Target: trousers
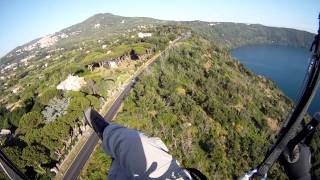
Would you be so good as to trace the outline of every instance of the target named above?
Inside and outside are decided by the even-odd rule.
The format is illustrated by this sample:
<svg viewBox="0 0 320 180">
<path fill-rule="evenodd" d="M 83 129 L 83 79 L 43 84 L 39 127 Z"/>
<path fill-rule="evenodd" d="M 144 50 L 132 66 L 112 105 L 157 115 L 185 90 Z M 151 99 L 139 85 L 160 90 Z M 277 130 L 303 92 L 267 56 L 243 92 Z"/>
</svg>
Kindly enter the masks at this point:
<svg viewBox="0 0 320 180">
<path fill-rule="evenodd" d="M 151 138 L 136 130 L 127 128 L 116 124 L 109 124 L 104 130 L 103 135 L 102 146 L 106 154 L 110 155 L 113 159 L 111 167 L 108 174 L 108 179 L 113 180 L 142 179 L 192 179 L 189 173 L 185 169 L 181 168 L 177 160 L 170 154 L 166 145 L 162 142 L 160 138 Z"/>
</svg>

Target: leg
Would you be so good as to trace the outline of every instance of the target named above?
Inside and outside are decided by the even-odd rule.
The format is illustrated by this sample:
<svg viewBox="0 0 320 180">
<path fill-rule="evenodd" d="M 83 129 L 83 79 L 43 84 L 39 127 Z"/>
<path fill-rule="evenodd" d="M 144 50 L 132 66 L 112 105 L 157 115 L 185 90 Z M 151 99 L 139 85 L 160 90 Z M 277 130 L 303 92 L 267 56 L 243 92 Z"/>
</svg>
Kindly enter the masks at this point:
<svg viewBox="0 0 320 180">
<path fill-rule="evenodd" d="M 162 141 L 158 138 L 150 138 L 139 132 L 135 130 L 126 128 L 118 125 L 111 124 L 104 129 L 103 136 L 103 140 L 102 145 L 105 152 L 114 158 L 118 165 L 125 173 L 134 177 L 144 178 L 148 179 L 153 178 L 161 179 L 170 178 L 175 178 L 191 179 L 186 171 L 181 168 L 175 158 L 170 155 L 167 148 Z"/>
</svg>

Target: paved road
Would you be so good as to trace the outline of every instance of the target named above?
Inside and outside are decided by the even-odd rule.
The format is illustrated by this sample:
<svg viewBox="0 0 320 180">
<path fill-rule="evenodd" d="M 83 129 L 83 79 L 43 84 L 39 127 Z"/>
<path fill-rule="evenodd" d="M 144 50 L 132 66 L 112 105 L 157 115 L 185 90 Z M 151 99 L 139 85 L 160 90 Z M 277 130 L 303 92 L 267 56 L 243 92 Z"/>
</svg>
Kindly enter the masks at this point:
<svg viewBox="0 0 320 180">
<path fill-rule="evenodd" d="M 76 158 L 75 159 L 72 164 L 67 171 L 64 176 L 63 179 L 67 180 L 71 180 L 76 179 L 79 175 L 86 162 L 90 156 L 99 140 L 98 136 L 93 132 L 88 139 Z M 134 81 L 131 81 L 125 88 L 112 105 L 108 112 L 107 113 L 104 117 L 105 119 L 110 121 L 113 119 L 117 112 L 120 106 L 125 97 L 128 95 L 134 84 Z"/>
<path fill-rule="evenodd" d="M 99 139 L 97 135 L 94 133 L 92 133 L 81 150 L 80 151 L 78 155 L 75 159 L 72 164 L 64 175 L 63 178 L 65 180 L 76 180 L 79 175 L 83 167 L 93 151 Z M 133 77 L 129 84 L 125 87 L 123 91 L 114 102 L 104 118 L 110 121 L 112 120 L 117 113 L 118 110 L 121 105 L 122 102 L 129 93 L 135 83 L 138 79 L 142 72 L 137 75 Z M 168 47 L 161 53 L 157 56 L 154 58 L 158 58 L 160 56 L 169 49 L 177 42 L 183 40 L 184 40 L 190 37 L 190 33 L 187 33 L 178 38 Z M 146 69 L 152 65 L 155 61 L 153 61 L 144 69 Z"/>
</svg>

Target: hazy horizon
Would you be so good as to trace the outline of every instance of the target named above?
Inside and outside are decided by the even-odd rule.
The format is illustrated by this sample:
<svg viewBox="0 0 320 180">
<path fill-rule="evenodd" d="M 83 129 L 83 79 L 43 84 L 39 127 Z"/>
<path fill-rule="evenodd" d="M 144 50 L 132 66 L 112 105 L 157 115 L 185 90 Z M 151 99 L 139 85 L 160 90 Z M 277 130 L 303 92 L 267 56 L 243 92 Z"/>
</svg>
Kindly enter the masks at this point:
<svg viewBox="0 0 320 180">
<path fill-rule="evenodd" d="M 270 1 L 262 1 L 256 2 L 252 0 L 246 0 L 240 3 L 234 0 L 230 0 L 226 2 L 216 1 L 203 1 L 200 3 L 192 0 L 186 1 L 178 1 L 172 2 L 168 1 L 160 2 L 150 2 L 143 0 L 137 2 L 123 1 L 106 1 L 97 0 L 88 2 L 84 1 L 56 1 L 52 2 L 48 1 L 29 1 L 25 2 L 9 1 L 4 0 L 0 2 L 0 21 L 3 27 L 0 31 L 1 34 L 0 39 L 2 43 L 0 46 L 0 57 L 2 57 L 18 46 L 20 46 L 33 40 L 59 31 L 75 24 L 79 23 L 96 14 L 101 13 L 109 13 L 120 16 L 133 17 L 149 17 L 163 20 L 186 21 L 193 21 L 197 20 L 211 22 L 228 22 L 258 24 L 275 27 L 280 27 L 296 29 L 315 33 L 317 29 L 317 22 L 316 20 L 319 10 L 314 6 L 316 1 L 314 0 L 309 3 L 303 3 L 297 0 L 284 2 Z"/>
</svg>

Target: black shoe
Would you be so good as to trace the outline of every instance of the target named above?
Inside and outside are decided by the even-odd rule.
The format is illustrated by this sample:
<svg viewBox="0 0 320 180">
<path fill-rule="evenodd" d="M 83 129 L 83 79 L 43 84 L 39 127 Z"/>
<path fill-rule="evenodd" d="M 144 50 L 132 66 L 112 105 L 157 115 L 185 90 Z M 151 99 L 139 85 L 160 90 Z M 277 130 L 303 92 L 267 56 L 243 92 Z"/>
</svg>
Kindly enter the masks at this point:
<svg viewBox="0 0 320 180">
<path fill-rule="evenodd" d="M 90 126 L 96 132 L 100 139 L 102 139 L 103 135 L 103 130 L 104 132 L 105 126 L 106 128 L 109 124 L 98 112 L 90 108 L 89 108 L 84 111 L 84 115 L 87 122 Z"/>
</svg>

